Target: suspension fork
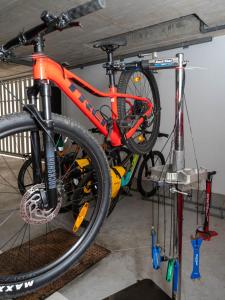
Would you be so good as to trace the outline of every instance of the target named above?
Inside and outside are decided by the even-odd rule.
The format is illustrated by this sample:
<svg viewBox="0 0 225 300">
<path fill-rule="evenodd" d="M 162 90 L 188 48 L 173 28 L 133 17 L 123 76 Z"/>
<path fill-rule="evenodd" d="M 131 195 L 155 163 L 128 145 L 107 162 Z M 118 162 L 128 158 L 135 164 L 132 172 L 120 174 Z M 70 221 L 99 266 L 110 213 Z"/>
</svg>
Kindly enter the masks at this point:
<svg viewBox="0 0 225 300">
<path fill-rule="evenodd" d="M 34 184 L 37 184 L 42 182 L 42 174 L 41 155 L 40 138 L 39 131 L 37 130 L 31 132 L 31 138 L 30 136 L 31 144 L 31 156 L 32 162 L 33 180 Z M 29 87 L 27 91 L 27 96 L 29 100 L 29 103 L 36 106 L 37 104 L 37 96 L 39 92 L 39 87 L 37 83 L 35 82 L 33 86 Z"/>
<path fill-rule="evenodd" d="M 33 180 L 34 184 L 36 184 L 41 183 L 42 179 L 42 174 L 41 155 L 40 138 L 38 130 L 36 131 L 32 131 L 31 134 L 31 154 L 32 164 L 33 176 Z"/>
<path fill-rule="evenodd" d="M 46 125 L 46 129 L 43 133 L 44 150 L 45 168 L 45 181 L 46 186 L 47 200 L 48 208 L 55 208 L 57 204 L 57 198 L 56 175 L 56 171 L 55 152 L 55 148 L 53 134 L 53 122 L 51 114 L 51 101 L 50 103 L 51 95 L 51 89 L 50 84 L 44 80 L 40 82 L 40 95 L 42 100 L 43 110 L 43 116 Z"/>
</svg>

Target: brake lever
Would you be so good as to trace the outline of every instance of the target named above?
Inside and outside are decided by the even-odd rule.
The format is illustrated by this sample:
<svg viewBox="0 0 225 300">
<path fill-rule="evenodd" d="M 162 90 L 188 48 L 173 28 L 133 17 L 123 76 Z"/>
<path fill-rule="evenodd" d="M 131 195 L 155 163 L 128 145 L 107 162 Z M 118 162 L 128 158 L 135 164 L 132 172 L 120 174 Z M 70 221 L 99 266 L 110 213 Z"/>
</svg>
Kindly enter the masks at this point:
<svg viewBox="0 0 225 300">
<path fill-rule="evenodd" d="M 68 14 L 69 13 L 63 13 L 57 18 L 56 27 L 59 31 L 60 31 L 70 27 L 81 27 L 81 23 L 76 21 L 74 23 L 72 20 Z"/>
<path fill-rule="evenodd" d="M 14 56 L 15 58 L 15 56 L 12 51 L 5 50 L 3 46 L 1 46 L 0 49 L 0 61 L 5 61 L 6 63 L 6 61 Z"/>
<path fill-rule="evenodd" d="M 41 13 L 41 19 L 47 26 L 57 20 L 57 17 L 54 15 L 45 10 Z"/>
</svg>

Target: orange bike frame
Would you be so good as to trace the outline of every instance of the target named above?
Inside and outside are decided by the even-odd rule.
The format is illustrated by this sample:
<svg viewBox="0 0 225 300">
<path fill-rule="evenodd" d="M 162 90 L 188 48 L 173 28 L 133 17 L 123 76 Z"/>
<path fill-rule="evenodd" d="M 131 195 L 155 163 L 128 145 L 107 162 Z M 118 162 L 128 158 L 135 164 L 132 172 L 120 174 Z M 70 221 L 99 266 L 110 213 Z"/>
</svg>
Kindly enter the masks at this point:
<svg viewBox="0 0 225 300">
<path fill-rule="evenodd" d="M 131 138 L 139 127 L 143 122 L 145 118 L 151 115 L 153 108 L 153 104 L 149 99 L 128 94 L 122 94 L 117 92 L 117 88 L 113 87 L 109 89 L 109 93 L 102 92 L 92 86 L 77 76 L 43 54 L 33 54 L 33 74 L 34 80 L 45 80 L 53 82 L 69 97 L 72 101 L 88 118 L 99 130 L 105 137 L 109 136 L 112 146 L 120 146 L 122 143 L 122 136 L 117 124 L 118 116 L 117 104 L 118 98 L 131 99 L 147 102 L 148 109 L 143 116 L 140 116 L 135 125 L 126 132 L 125 137 L 127 139 Z M 87 90 L 91 94 L 100 97 L 109 98 L 111 102 L 111 106 L 113 125 L 110 131 L 107 126 L 107 121 L 101 116 L 81 93 L 77 88 L 77 85 Z"/>
</svg>

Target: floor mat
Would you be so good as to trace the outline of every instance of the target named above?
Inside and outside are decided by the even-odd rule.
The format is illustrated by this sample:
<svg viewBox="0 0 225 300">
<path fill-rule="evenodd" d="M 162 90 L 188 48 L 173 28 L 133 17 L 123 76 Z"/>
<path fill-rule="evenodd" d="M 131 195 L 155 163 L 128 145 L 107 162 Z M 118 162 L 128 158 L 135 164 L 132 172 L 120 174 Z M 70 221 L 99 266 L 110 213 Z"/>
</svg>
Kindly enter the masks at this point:
<svg viewBox="0 0 225 300">
<path fill-rule="evenodd" d="M 50 232 L 46 235 L 43 235 L 34 239 L 30 242 L 24 243 L 23 248 L 25 249 L 18 257 L 18 247 L 5 251 L 1 256 L 1 261 L 4 262 L 0 266 L 1 270 L 5 270 L 6 274 L 12 272 L 16 273 L 16 269 L 25 272 L 31 269 L 48 263 L 55 260 L 56 258 L 60 256 L 60 253 L 64 253 L 65 249 L 73 244 L 76 237 L 71 233 L 63 229 L 57 229 Z M 109 250 L 96 244 L 93 244 L 85 253 L 80 260 L 58 279 L 44 287 L 28 295 L 16 298 L 19 300 L 39 300 L 44 299 L 67 284 L 69 282 L 102 259 L 107 256 L 110 252 Z M 26 246 L 30 248 L 29 254 L 32 258 L 28 265 Z M 17 255 L 15 264 L 10 263 L 15 255 Z M 35 253 L 39 255 L 34 255 Z"/>
</svg>

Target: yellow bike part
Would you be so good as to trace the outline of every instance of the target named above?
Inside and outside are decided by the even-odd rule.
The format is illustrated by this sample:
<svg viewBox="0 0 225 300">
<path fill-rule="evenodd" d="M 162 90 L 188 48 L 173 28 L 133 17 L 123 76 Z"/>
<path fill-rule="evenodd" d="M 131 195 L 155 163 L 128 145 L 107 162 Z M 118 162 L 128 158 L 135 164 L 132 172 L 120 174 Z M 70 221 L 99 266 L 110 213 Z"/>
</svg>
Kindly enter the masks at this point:
<svg viewBox="0 0 225 300">
<path fill-rule="evenodd" d="M 112 199 L 116 197 L 121 187 L 121 178 L 125 175 L 126 171 L 122 166 L 113 166 L 115 167 L 111 168 L 111 172 L 112 190 Z M 82 159 L 77 159 L 76 162 L 79 168 L 82 170 L 90 164 L 90 162 L 88 159 L 84 158 Z M 88 194 L 91 190 L 92 181 L 89 181 L 85 186 L 83 189 L 84 193 Z"/>
<path fill-rule="evenodd" d="M 82 170 L 83 169 L 89 165 L 90 165 L 90 163 L 89 159 L 85 158 L 81 158 L 83 159 L 76 159 L 75 161 L 80 169 Z"/>
<path fill-rule="evenodd" d="M 137 137 L 138 142 L 143 143 L 145 140 L 145 138 L 142 134 Z"/>
<path fill-rule="evenodd" d="M 84 193 L 88 194 L 92 191 L 91 190 L 92 181 L 88 181 L 88 182 L 83 189 Z"/>
<path fill-rule="evenodd" d="M 141 81 L 142 77 L 140 75 L 138 75 L 136 76 L 131 80 L 135 83 L 139 83 Z"/>
<path fill-rule="evenodd" d="M 112 199 L 114 199 L 117 195 L 121 187 L 121 178 L 125 175 L 126 171 L 122 166 L 113 166 L 115 167 L 111 168 L 111 173 L 112 189 Z"/>
<path fill-rule="evenodd" d="M 86 202 L 81 209 L 74 223 L 73 230 L 74 233 L 78 231 L 78 230 L 82 224 L 87 214 L 89 208 L 89 204 L 90 203 Z"/>
</svg>

